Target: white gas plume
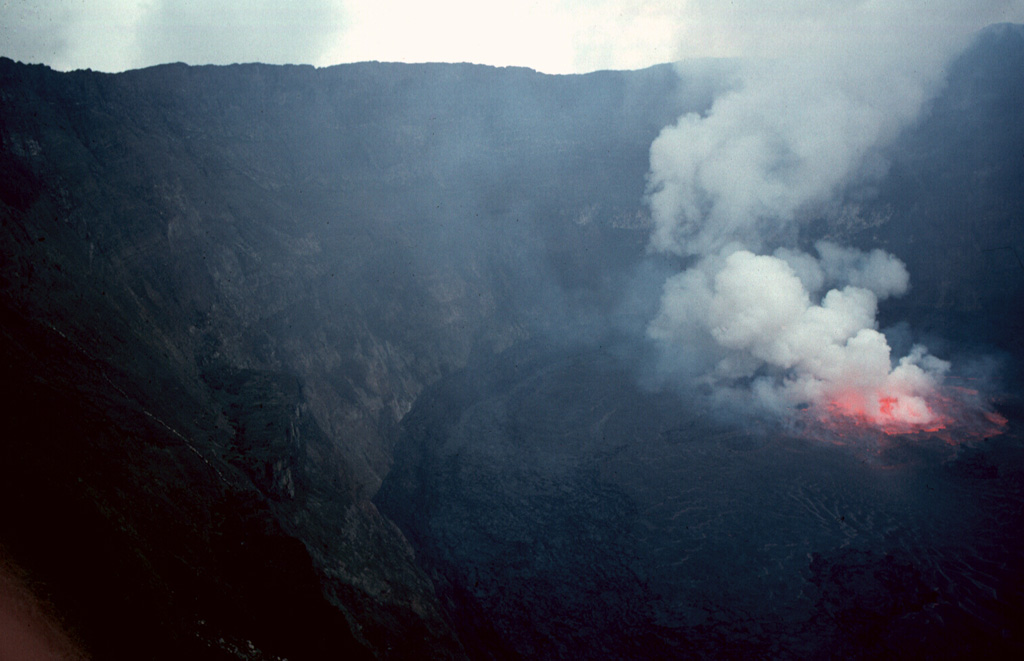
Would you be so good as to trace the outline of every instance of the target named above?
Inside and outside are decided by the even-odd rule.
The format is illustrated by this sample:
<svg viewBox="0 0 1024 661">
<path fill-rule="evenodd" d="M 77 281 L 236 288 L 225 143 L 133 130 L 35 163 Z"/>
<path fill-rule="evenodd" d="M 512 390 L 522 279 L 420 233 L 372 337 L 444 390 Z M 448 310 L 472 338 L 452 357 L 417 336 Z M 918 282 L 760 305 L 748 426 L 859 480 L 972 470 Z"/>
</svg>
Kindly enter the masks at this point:
<svg viewBox="0 0 1024 661">
<path fill-rule="evenodd" d="M 794 251 L 779 251 L 774 255 L 757 255 L 744 249 L 703 259 L 694 267 L 671 278 L 665 285 L 660 313 L 648 329 L 653 338 L 670 343 L 686 342 L 696 333 L 707 333 L 717 344 L 714 364 L 702 377 L 715 387 L 745 382 L 763 404 L 777 410 L 809 405 L 883 424 L 898 422 L 915 425 L 929 425 L 935 418 L 926 400 L 950 365 L 917 346 L 893 367 L 890 348 L 875 322 L 878 300 L 905 292 L 909 278 L 902 262 L 879 250 L 866 253 L 819 242 L 819 258 Z M 836 285 L 823 293 L 824 283 Z"/>
<path fill-rule="evenodd" d="M 783 3 L 788 11 L 777 11 L 778 25 L 758 24 L 762 34 L 788 40 L 787 46 L 763 49 L 781 56 L 742 64 L 741 84 L 717 99 L 706 115 L 687 114 L 665 129 L 651 147 L 648 198 L 654 224 L 651 249 L 691 258 L 692 267 L 666 281 L 660 312 L 649 326 L 649 335 L 669 346 L 693 346 L 706 355 L 700 378 L 718 387 L 740 388 L 775 409 L 814 408 L 881 424 L 928 425 L 935 419 L 927 401 L 949 366 L 919 346 L 895 362 L 876 321 L 877 301 L 907 292 L 910 277 L 901 261 L 880 250 L 865 252 L 820 241 L 812 255 L 790 248 L 802 221 L 819 217 L 842 200 L 845 193 L 885 174 L 884 148 L 918 117 L 928 100 L 941 88 L 945 68 L 977 29 L 1016 5 L 1004 2 L 912 2 L 878 3 Z M 794 39 L 794 25 L 805 33 Z"/>
</svg>

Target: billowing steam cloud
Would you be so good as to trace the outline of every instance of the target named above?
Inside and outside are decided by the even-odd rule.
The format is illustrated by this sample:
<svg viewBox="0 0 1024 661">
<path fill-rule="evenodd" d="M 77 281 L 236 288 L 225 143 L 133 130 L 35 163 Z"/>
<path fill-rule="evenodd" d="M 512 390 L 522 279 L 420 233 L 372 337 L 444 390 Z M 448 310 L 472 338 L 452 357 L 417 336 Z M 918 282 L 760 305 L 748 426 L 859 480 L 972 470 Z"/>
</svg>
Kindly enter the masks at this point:
<svg viewBox="0 0 1024 661">
<path fill-rule="evenodd" d="M 899 428 L 924 428 L 936 421 L 928 400 L 950 364 L 929 355 L 922 345 L 896 361 L 875 320 L 878 301 L 907 292 L 908 273 L 898 258 L 876 249 L 867 253 L 825 242 L 816 244 L 816 256 L 791 249 L 802 220 L 823 216 L 849 190 L 885 173 L 881 151 L 913 120 L 941 85 L 945 66 L 975 31 L 1008 3 L 948 2 L 936 3 L 832 3 L 800 24 L 810 35 L 790 56 L 745 65 L 740 86 L 719 98 L 706 115 L 688 114 L 666 128 L 652 145 L 648 195 L 654 223 L 651 248 L 691 258 L 692 267 L 666 281 L 660 313 L 647 329 L 652 337 L 674 347 L 700 346 L 711 359 L 698 367 L 702 379 L 711 385 L 749 393 L 771 409 L 808 408 Z"/>
<path fill-rule="evenodd" d="M 698 328 L 714 338 L 721 356 L 707 377 L 715 384 L 746 382 L 763 403 L 778 409 L 801 404 L 836 407 L 836 412 L 881 424 L 929 425 L 935 417 L 925 400 L 949 365 L 927 354 L 923 347 L 916 347 L 893 368 L 887 339 L 874 328 L 878 300 L 905 292 L 909 279 L 902 262 L 879 250 L 867 254 L 822 242 L 817 245 L 819 259 L 795 251 L 779 250 L 773 255 L 756 255 L 744 249 L 703 260 L 699 265 L 672 278 L 666 283 L 661 311 L 648 330 L 653 337 L 673 343 Z M 822 293 L 825 283 L 844 284 Z"/>
</svg>

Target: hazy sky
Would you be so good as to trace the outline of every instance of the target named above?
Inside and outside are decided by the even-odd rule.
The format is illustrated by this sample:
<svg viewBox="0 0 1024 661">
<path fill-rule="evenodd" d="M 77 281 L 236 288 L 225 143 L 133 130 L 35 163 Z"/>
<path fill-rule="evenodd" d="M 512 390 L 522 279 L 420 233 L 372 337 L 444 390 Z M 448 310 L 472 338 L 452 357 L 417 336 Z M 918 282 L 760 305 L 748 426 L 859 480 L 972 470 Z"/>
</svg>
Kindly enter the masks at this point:
<svg viewBox="0 0 1024 661">
<path fill-rule="evenodd" d="M 551 73 L 582 72 L 608 68 L 628 69 L 695 56 L 776 55 L 836 33 L 836 29 L 877 32 L 882 40 L 895 27 L 913 32 L 914 26 L 872 25 L 872 7 L 893 4 L 876 0 L 778 0 L 770 4 L 759 0 L 509 0 L 303 0 L 299 2 L 255 0 L 0 0 L 0 55 L 27 62 L 42 62 L 58 69 L 89 68 L 113 72 L 173 61 L 222 64 L 236 62 L 309 63 L 321 66 L 351 61 L 465 61 L 497 65 L 520 65 Z M 996 20 L 1024 21 L 1024 0 L 1007 0 Z M 956 17 L 937 18 L 926 2 L 911 0 L 900 4 L 918 5 L 920 21 L 960 20 Z"/>
</svg>

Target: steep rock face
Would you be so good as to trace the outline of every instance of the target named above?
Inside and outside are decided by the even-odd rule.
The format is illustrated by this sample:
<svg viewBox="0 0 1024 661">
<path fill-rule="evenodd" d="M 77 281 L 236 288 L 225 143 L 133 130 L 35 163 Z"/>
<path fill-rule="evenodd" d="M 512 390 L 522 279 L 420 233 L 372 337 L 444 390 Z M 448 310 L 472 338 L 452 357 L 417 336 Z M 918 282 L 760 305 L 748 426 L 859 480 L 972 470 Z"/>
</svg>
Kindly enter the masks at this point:
<svg viewBox="0 0 1024 661">
<path fill-rule="evenodd" d="M 886 319 L 912 319 L 919 328 L 929 328 L 954 344 L 992 344 L 1019 356 L 1024 350 L 1024 310 L 1018 303 L 1024 295 L 1024 186 L 1024 127 L 1020 120 L 1024 91 L 1018 74 L 1024 67 L 1024 25 L 995 25 L 982 32 L 973 47 L 952 64 L 944 91 L 933 101 L 921 121 L 906 131 L 889 151 L 889 173 L 858 210 L 837 220 L 831 229 L 840 238 L 888 249 L 904 260 L 911 275 L 911 294 L 886 306 Z M 1016 369 L 1016 379 L 1024 376 Z"/>
<path fill-rule="evenodd" d="M 729 614 L 681 575 L 655 592 L 648 578 L 669 569 L 683 537 L 653 476 L 668 466 L 682 474 L 704 446 L 671 449 L 697 428 L 720 459 L 758 446 L 704 429 L 705 420 L 636 388 L 621 365 L 594 348 L 612 327 L 641 333 L 671 263 L 644 262 L 647 231 L 642 201 L 650 141 L 683 111 L 703 112 L 728 82 L 727 69 L 653 70 L 560 77 L 466 65 L 351 65 L 332 68 L 170 65 L 121 74 L 60 73 L 0 59 L 0 409 L 8 434 L 0 449 L 3 546 L 97 658 L 321 658 L 342 650 L 354 656 L 458 658 L 470 653 L 627 655 L 730 650 Z M 808 230 L 808 240 L 827 234 L 867 248 L 882 245 L 907 262 L 915 286 L 910 297 L 883 308 L 885 320 L 910 318 L 931 330 L 1020 353 L 1021 281 L 1010 257 L 1021 254 L 1019 85 L 1020 28 L 993 30 L 953 71 L 947 91 L 893 149 L 891 174 L 877 189 Z M 931 597 L 918 578 L 902 584 L 885 571 L 886 555 L 823 551 L 800 560 L 807 609 L 819 603 L 834 617 L 823 631 L 845 646 L 881 630 L 869 604 L 843 602 L 842 594 L 906 584 L 909 597 L 881 611 L 909 614 L 911 630 Z M 767 629 L 755 604 L 734 651 L 772 654 L 773 634 L 793 631 L 776 619 Z M 610 435 L 600 408 L 622 391 L 643 415 L 621 410 Z M 620 560 L 652 540 L 661 550 L 640 566 Z M 625 453 L 634 432 L 643 430 L 650 456 Z M 542 550 L 518 565 L 502 559 L 509 548 Z M 895 544 L 898 565 L 915 576 L 935 576 L 911 562 Z M 588 365 L 566 359 L 579 350 L 565 335 L 586 339 Z M 722 546 L 710 546 L 694 572 L 707 573 Z M 962 215 L 980 208 L 971 225 L 975 243 L 963 241 Z M 956 584 L 943 598 L 983 599 Z M 1000 486 L 1014 487 L 1017 472 L 997 472 Z M 562 579 L 599 569 L 579 586 Z M 580 550 L 579 538 L 603 544 Z M 689 610 L 691 597 L 709 608 Z"/>
<path fill-rule="evenodd" d="M 438 657 L 462 655 L 461 647 L 404 537 L 369 501 L 389 468 L 397 424 L 424 386 L 471 361 L 615 299 L 607 274 L 631 269 L 646 241 L 640 204 L 648 143 L 682 105 L 671 68 L 556 78 L 524 70 L 463 66 L 354 65 L 318 70 L 308 67 L 160 67 L 117 75 L 66 73 L 0 60 L 0 287 L 6 395 L 2 403 L 12 431 L 4 447 L 4 465 L 20 467 L 3 491 L 24 515 L 5 520 L 2 539 L 46 587 L 94 652 L 132 656 L 150 639 L 175 654 L 315 656 L 335 647 L 396 656 L 429 649 Z M 88 597 L 99 590 L 113 618 L 98 618 Z M 128 620 L 138 635 L 120 636 L 112 623 Z M 77 562 L 62 563 L 58 549 L 77 548 Z M 699 110 L 708 97 L 696 94 L 688 107 Z"/>
<path fill-rule="evenodd" d="M 237 658 L 232 650 L 258 650 L 262 658 L 290 657 L 315 658 L 339 649 L 364 658 L 367 650 L 354 636 L 345 615 L 324 601 L 317 571 L 302 543 L 290 535 L 264 496 L 235 468 L 218 456 L 211 410 L 168 387 L 164 392 L 175 399 L 176 416 L 166 416 L 167 406 L 153 406 L 140 395 L 115 384 L 125 376 L 46 325 L 5 317 L 2 353 L 5 376 L 2 392 L 6 436 L 2 448 L 5 473 L 0 490 L 6 513 L 0 531 L 5 547 L 30 576 L 40 598 L 52 603 L 70 632 L 94 658 Z"/>
<path fill-rule="evenodd" d="M 550 311 L 543 298 L 595 294 L 590 272 L 634 259 L 646 238 L 637 224 L 648 140 L 672 115 L 670 70 L 556 80 L 528 71 L 452 66 L 436 68 L 366 65 L 325 69 L 252 66 L 196 69 L 175 65 L 112 76 L 80 72 L 66 75 L 4 63 L 4 199 L 21 232 L 12 245 L 51 242 L 7 265 L 6 281 L 23 289 L 37 277 L 54 278 L 39 305 L 90 332 L 96 325 L 63 313 L 90 296 L 106 302 L 120 318 L 149 322 L 146 340 L 169 354 L 185 381 L 202 381 L 203 368 L 220 360 L 235 368 L 285 369 L 301 376 L 312 414 L 328 435 L 348 438 L 343 451 L 360 488 L 372 494 L 389 462 L 384 427 L 398 422 L 423 384 L 464 363 L 471 351 L 506 347 Z M 582 254 L 598 246 L 610 264 L 594 264 Z M 596 214 L 600 228 L 585 225 Z"/>
<path fill-rule="evenodd" d="M 1024 254 L 1024 135 L 1020 123 L 1024 34 L 1020 26 L 995 26 L 951 68 L 947 88 L 889 150 L 890 174 L 869 190 L 851 191 L 847 204 L 804 226 L 800 240 L 835 239 L 867 249 L 882 246 L 906 262 L 913 283 L 910 295 L 882 306 L 882 323 L 907 322 L 955 365 L 951 384 L 973 387 L 970 359 L 1002 361 L 1001 410 L 1010 420 L 1004 436 L 963 448 L 928 435 L 821 443 L 797 439 L 767 421 L 717 420 L 711 401 L 695 391 L 674 395 L 639 388 L 636 367 L 644 359 L 644 345 L 581 343 L 571 348 L 523 343 L 488 361 L 477 361 L 425 390 L 402 422 L 395 463 L 374 501 L 402 528 L 429 570 L 471 656 L 482 658 L 847 658 L 1019 656 L 1024 640 L 1012 632 L 1024 605 L 1024 566 L 1014 550 L 1019 546 L 1024 469 L 1020 404 L 1024 271 L 1017 257 Z M 907 334 L 889 334 L 900 351 Z"/>
</svg>

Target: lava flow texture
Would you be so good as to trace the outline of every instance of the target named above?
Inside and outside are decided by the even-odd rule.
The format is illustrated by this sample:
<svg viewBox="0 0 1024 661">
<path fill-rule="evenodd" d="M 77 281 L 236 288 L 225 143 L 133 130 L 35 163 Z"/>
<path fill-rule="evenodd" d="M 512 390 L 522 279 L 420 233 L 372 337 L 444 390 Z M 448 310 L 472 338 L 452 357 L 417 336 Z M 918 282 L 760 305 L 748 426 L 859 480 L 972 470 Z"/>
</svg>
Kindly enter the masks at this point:
<svg viewBox="0 0 1024 661">
<path fill-rule="evenodd" d="M 925 397 L 910 394 L 887 392 L 862 393 L 852 389 L 835 393 L 821 408 L 807 410 L 809 418 L 802 422 L 806 434 L 838 441 L 899 436 L 934 436 L 952 445 L 989 438 L 1004 433 L 1008 419 L 989 408 L 975 389 L 945 384 Z"/>
</svg>

